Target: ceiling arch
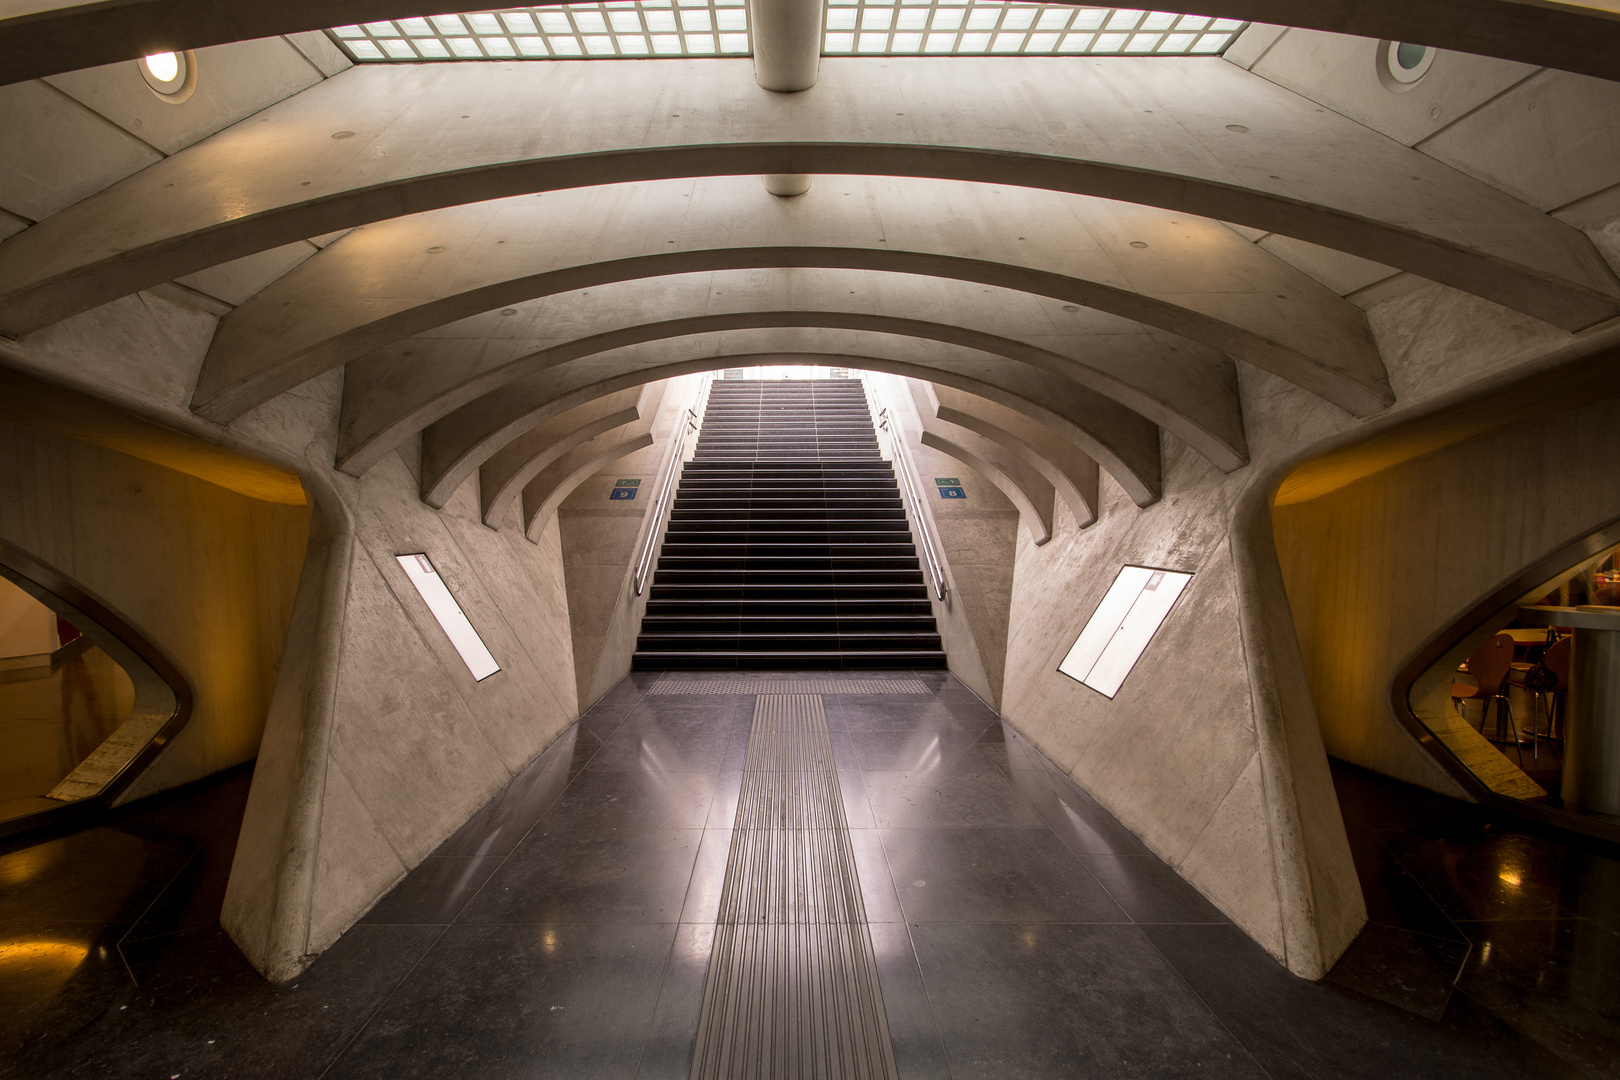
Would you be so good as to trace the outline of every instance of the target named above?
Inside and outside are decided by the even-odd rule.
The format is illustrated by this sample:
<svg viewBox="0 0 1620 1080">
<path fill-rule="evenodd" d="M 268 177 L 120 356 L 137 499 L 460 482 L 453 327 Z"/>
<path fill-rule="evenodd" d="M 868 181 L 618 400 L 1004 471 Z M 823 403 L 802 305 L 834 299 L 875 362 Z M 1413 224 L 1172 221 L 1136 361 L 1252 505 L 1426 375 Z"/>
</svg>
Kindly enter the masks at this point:
<svg viewBox="0 0 1620 1080">
<path fill-rule="evenodd" d="M 1162 472 L 1158 428 L 1126 410 L 1099 409 L 1097 399 L 1076 384 L 1029 367 L 958 346 L 876 333 L 816 328 L 736 330 L 651 341 L 564 364 L 513 383 L 460 407 L 422 430 L 421 493 L 428 504 L 441 507 L 477 466 L 526 430 L 585 401 L 657 379 L 739 365 L 823 364 L 883 371 L 947 385 L 990 400 L 1044 424 L 1092 457 L 1142 506 L 1158 499 Z"/>
<path fill-rule="evenodd" d="M 1150 444 L 1157 455 L 1157 423 L 1067 376 L 1068 364 L 1060 358 L 1001 339 L 957 334 L 912 320 L 871 318 L 843 319 L 825 313 L 790 311 L 701 317 L 657 323 L 606 334 L 534 357 L 535 362 L 479 396 L 458 395 L 464 402 L 452 409 L 453 399 L 443 395 L 427 400 L 383 429 L 387 436 L 354 448 L 341 467 L 357 476 L 408 436 L 464 414 L 504 415 L 534 387 L 547 391 L 556 371 L 638 351 L 656 351 L 670 342 L 700 340 L 721 342 L 747 334 L 760 341 L 773 336 L 789 352 L 824 351 L 827 343 L 872 338 L 915 358 L 918 365 L 984 358 L 995 370 L 982 378 L 1007 389 L 1036 380 L 1040 390 L 1064 402 L 1064 415 L 1113 449 L 1111 456 L 1119 461 L 1136 460 L 1129 468 L 1142 473 L 1147 459 L 1141 449 Z M 1200 446 L 1211 445 L 1206 433 L 1172 415 L 1172 431 L 1192 431 Z M 431 503 L 448 494 L 437 474 L 430 484 L 425 468 L 423 482 Z M 1243 463 L 1229 449 L 1216 444 L 1213 452 L 1232 469 Z M 453 486 L 466 472 L 460 464 L 443 474 Z M 346 420 L 355 421 L 360 407 L 345 399 Z"/>
<path fill-rule="evenodd" d="M 1487 185 L 1228 63 L 1121 59 L 1103 64 L 1019 57 L 1015 69 L 993 58 L 949 57 L 875 63 L 828 58 L 816 88 L 791 96 L 760 92 L 746 63 L 676 60 L 615 65 L 611 90 L 565 63 L 370 66 L 350 70 L 172 156 L 20 233 L 0 248 L 0 330 L 17 335 L 162 281 L 303 238 L 429 209 L 562 188 L 696 175 L 792 173 L 918 176 L 1043 188 L 1128 201 L 1249 225 L 1344 251 L 1460 288 L 1573 331 L 1620 314 L 1620 285 L 1585 234 Z"/>
<path fill-rule="evenodd" d="M 710 300 L 711 314 L 625 324 L 642 311 L 660 311 L 658 282 L 643 282 L 612 293 L 599 305 L 595 296 L 578 298 L 591 311 L 564 324 L 561 337 L 492 337 L 508 319 L 491 316 L 474 321 L 469 336 L 421 337 L 350 364 L 346 373 L 337 457 L 340 468 L 357 476 L 415 432 L 467 402 L 559 365 L 642 342 L 726 330 L 783 327 L 865 330 L 962 346 L 1060 376 L 1094 398 L 1100 417 L 1127 411 L 1174 432 L 1227 472 L 1248 461 L 1234 368 L 1229 359 L 1176 338 L 1103 316 L 1054 334 L 1052 326 L 1019 327 L 1019 318 L 1046 314 L 1028 298 L 927 282 L 908 282 L 921 297 L 908 290 L 884 296 L 882 304 L 840 288 L 844 275 L 831 275 L 820 290 L 798 289 L 795 308 L 769 278 L 757 290 L 728 280 L 724 295 Z M 1073 321 L 1061 308 L 1056 317 Z"/>
<path fill-rule="evenodd" d="M 294 269 L 223 319 L 202 370 L 192 407 L 224 422 L 307 379 L 386 345 L 493 308 L 639 278 L 732 269 L 787 267 L 862 269 L 949 279 L 1036 293 L 1155 326 L 1272 371 L 1359 415 L 1381 410 L 1394 399 L 1363 311 L 1220 223 L 1127 203 L 1020 188 L 858 176 L 825 178 L 808 194 L 787 202 L 766 195 L 755 177 L 720 177 L 599 187 L 457 207 L 359 229 Z"/>
</svg>

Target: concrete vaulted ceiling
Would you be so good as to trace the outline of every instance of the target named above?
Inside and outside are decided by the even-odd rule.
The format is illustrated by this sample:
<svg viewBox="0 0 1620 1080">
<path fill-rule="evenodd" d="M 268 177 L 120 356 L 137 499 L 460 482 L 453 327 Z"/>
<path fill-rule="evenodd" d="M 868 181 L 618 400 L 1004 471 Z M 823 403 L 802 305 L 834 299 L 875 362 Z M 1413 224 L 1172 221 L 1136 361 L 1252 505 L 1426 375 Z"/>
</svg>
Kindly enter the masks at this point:
<svg viewBox="0 0 1620 1080">
<path fill-rule="evenodd" d="M 325 371 L 345 370 L 336 464 L 357 476 L 420 433 L 422 499 L 439 507 L 476 472 L 483 521 L 497 528 L 521 493 L 526 527 L 541 525 L 581 477 L 646 443 L 668 377 L 721 366 L 810 362 L 870 368 L 915 378 L 925 436 L 999 485 L 1044 542 L 1060 496 L 1082 525 L 1095 519 L 1099 464 L 1142 506 L 1160 495 L 1160 431 L 1172 433 L 1225 471 L 1248 462 L 1238 391 L 1238 361 L 1273 373 L 1360 417 L 1395 401 L 1365 314 L 1349 301 L 1221 222 L 1263 229 L 1448 284 L 1574 331 L 1620 315 L 1620 284 L 1586 235 L 1489 185 L 1218 58 L 961 58 L 822 59 L 801 93 L 766 94 L 750 59 L 360 66 L 270 107 L 43 220 L 0 246 L 0 331 L 22 335 L 136 291 L 317 236 L 344 234 L 224 315 L 196 382 L 192 409 L 225 424 Z M 816 178 L 808 194 L 785 200 L 766 194 L 772 181 Z M 368 17 L 324 4 L 322 25 Z M 0 40 L 29 20 L 0 19 Z"/>
<path fill-rule="evenodd" d="M 707 270 L 796 266 L 880 270 L 1020 290 L 1142 322 L 1270 370 L 1359 415 L 1379 410 L 1393 400 L 1361 309 L 1219 223 L 1132 204 L 1034 190 L 932 180 L 826 176 L 810 193 L 792 200 L 773 199 L 752 176 L 613 185 L 478 204 L 409 216 L 356 231 L 302 264 L 223 320 L 200 377 L 193 407 L 213 419 L 228 420 L 307 379 L 382 346 L 493 308 L 607 283 Z M 650 294 L 629 311 L 671 311 Z M 906 303 L 926 303 L 924 291 L 915 289 Z"/>
<path fill-rule="evenodd" d="M 242 0 L 97 0 L 65 4 L 55 0 L 10 0 L 0 7 L 0 48 L 9 59 L 0 82 L 17 81 L 172 50 L 388 18 L 438 14 L 446 8 L 429 0 L 281 0 L 273 4 Z M 1611 78 L 1620 78 L 1620 21 L 1612 4 L 1521 0 L 1361 0 L 1351 3 L 1310 0 L 1187 0 L 1175 6 L 1180 11 L 1296 26 L 1366 37 L 1409 41 Z"/>
<path fill-rule="evenodd" d="M 1620 314 L 1620 285 L 1585 235 L 1488 185 L 1219 59 L 1116 59 L 1104 64 L 1022 56 L 1014 69 L 991 57 L 903 60 L 824 59 L 818 85 L 798 95 L 762 93 L 747 60 L 672 60 L 616 64 L 609 94 L 589 63 L 366 65 L 315 86 L 50 217 L 0 246 L 0 331 L 24 333 L 139 289 L 276 246 L 404 214 L 528 193 L 659 178 L 770 173 L 852 174 L 927 177 L 1068 191 L 1225 220 L 1330 247 L 1469 291 L 1573 331 Z"/>
<path fill-rule="evenodd" d="M 936 342 L 861 331 L 785 328 L 720 331 L 647 342 L 568 362 L 515 382 L 458 408 L 422 430 L 422 496 L 430 505 L 441 505 L 480 464 L 524 431 L 588 400 L 651 381 L 714 368 L 763 364 L 822 364 L 890 372 L 963 390 L 1040 421 L 1095 459 L 1142 506 L 1158 498 L 1161 472 L 1158 431 L 1152 424 L 1065 379 L 976 350 Z"/>
<path fill-rule="evenodd" d="M 638 343 L 724 330 L 782 327 L 864 330 L 964 346 L 1062 377 L 1097 399 L 1101 414 L 1129 411 L 1178 435 L 1225 470 L 1247 461 L 1234 366 L 1228 358 L 1212 350 L 1130 321 L 1011 290 L 954 281 L 863 271 L 776 268 L 637 280 L 560 296 L 471 318 L 351 361 L 346 369 L 338 454 L 341 467 L 357 476 L 420 429 L 462 405 L 565 363 Z M 657 313 L 704 312 L 682 318 L 658 319 Z"/>
</svg>

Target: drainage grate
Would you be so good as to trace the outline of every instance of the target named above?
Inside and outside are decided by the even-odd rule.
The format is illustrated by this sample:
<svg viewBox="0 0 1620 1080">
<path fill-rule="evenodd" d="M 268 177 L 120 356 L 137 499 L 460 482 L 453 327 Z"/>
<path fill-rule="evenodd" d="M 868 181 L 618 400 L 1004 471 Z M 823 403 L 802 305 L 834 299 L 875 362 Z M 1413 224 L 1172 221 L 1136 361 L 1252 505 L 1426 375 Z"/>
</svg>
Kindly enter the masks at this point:
<svg viewBox="0 0 1620 1080">
<path fill-rule="evenodd" d="M 714 676 L 695 678 L 664 675 L 648 689 L 647 694 L 747 695 L 766 694 L 892 694 L 923 695 L 932 693 L 925 683 L 916 679 L 856 679 L 832 677 L 816 678 L 761 678 Z"/>
<path fill-rule="evenodd" d="M 773 695 L 760 695 L 756 707 L 691 1068 L 691 1080 L 894 1080 L 897 1072 L 822 702 L 815 694 Z"/>
</svg>

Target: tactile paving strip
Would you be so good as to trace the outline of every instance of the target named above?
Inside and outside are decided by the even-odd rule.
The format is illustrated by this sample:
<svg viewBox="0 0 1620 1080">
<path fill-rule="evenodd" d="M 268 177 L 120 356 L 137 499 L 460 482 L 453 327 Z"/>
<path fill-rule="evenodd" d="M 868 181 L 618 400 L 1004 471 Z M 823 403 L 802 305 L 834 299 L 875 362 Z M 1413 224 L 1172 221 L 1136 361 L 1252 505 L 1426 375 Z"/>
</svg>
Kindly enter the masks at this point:
<svg viewBox="0 0 1620 1080">
<path fill-rule="evenodd" d="M 895 1080 L 897 1071 L 822 702 L 817 694 L 766 695 L 757 699 L 690 1076 L 700 1080 Z"/>
<path fill-rule="evenodd" d="M 647 694 L 751 695 L 764 694 L 893 694 L 920 695 L 932 693 L 927 685 L 918 679 L 783 678 L 759 678 L 720 676 L 696 678 L 664 675 L 647 690 Z"/>
</svg>

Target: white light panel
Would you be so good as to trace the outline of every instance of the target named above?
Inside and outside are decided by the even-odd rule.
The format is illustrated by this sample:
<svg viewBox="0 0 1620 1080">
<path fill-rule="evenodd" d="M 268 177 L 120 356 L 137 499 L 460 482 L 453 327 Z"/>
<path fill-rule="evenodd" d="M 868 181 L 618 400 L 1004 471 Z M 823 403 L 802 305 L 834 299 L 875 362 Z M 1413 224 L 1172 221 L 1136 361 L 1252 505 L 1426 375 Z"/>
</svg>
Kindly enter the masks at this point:
<svg viewBox="0 0 1620 1080">
<path fill-rule="evenodd" d="M 603 2 L 506 9 L 393 20 L 332 28 L 328 33 L 357 62 L 688 57 L 752 54 L 745 0 L 607 0 Z M 1147 10 L 970 0 L 828 0 L 823 55 L 1221 55 L 1247 24 L 1243 21 Z"/>
<path fill-rule="evenodd" d="M 607 0 L 603 2 L 506 9 L 393 20 L 332 28 L 328 33 L 357 62 L 543 59 L 594 59 L 746 55 L 752 53 L 745 0 Z"/>
<path fill-rule="evenodd" d="M 1113 698 L 1192 576 L 1192 574 L 1126 565 L 1120 572 L 1060 666 L 1058 670 L 1108 697 Z"/>
<path fill-rule="evenodd" d="M 425 554 L 397 555 L 397 560 L 467 666 L 476 681 L 481 681 L 501 669 Z"/>
</svg>

